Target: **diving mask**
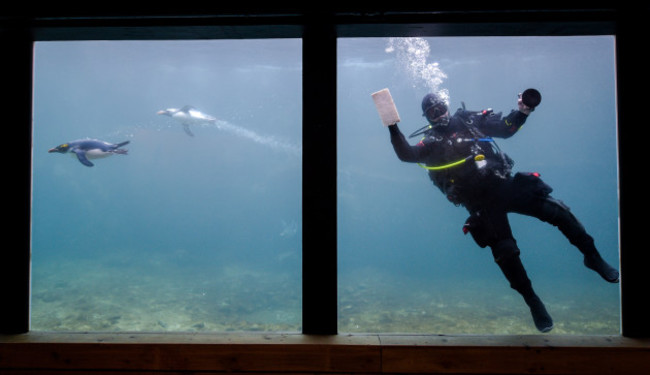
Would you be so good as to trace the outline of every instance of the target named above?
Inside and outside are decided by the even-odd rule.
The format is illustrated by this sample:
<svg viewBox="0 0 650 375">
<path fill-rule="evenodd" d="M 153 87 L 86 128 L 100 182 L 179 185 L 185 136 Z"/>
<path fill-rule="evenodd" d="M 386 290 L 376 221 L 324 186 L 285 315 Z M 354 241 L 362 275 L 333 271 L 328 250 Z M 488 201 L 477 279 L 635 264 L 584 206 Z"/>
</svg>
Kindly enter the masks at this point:
<svg viewBox="0 0 650 375">
<path fill-rule="evenodd" d="M 429 123 L 434 126 L 447 126 L 449 122 L 448 109 L 444 103 L 438 103 L 426 109 L 423 116 L 425 116 Z"/>
</svg>

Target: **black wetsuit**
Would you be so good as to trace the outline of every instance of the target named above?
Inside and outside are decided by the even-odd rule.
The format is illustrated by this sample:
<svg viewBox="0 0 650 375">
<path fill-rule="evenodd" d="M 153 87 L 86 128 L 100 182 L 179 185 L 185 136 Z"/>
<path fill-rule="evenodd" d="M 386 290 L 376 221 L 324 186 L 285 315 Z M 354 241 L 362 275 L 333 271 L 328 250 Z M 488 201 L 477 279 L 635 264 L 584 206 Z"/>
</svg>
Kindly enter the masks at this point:
<svg viewBox="0 0 650 375">
<path fill-rule="evenodd" d="M 593 239 L 564 203 L 550 196 L 552 189 L 540 179 L 537 173 L 516 173 L 513 177 L 511 170 L 514 163 L 508 156 L 501 152 L 491 137 L 508 138 L 517 132 L 523 125 L 528 116 L 519 111 L 513 111 L 505 117 L 491 112 L 471 112 L 460 109 L 449 120 L 448 126 L 438 126 L 431 129 L 417 145 L 411 146 L 396 125 L 389 126 L 391 142 L 399 159 L 406 162 L 420 163 L 426 168 L 432 181 L 454 204 L 466 207 L 470 215 L 464 226 L 465 233 L 470 232 L 479 246 L 491 248 L 494 258 L 512 287 L 522 295 L 531 309 L 536 326 L 543 332 L 552 329 L 552 320 L 534 291 L 519 256 L 520 252 L 512 233 L 507 215 L 511 212 L 532 216 L 556 226 L 585 256 L 585 264 L 600 273 L 602 277 L 611 282 L 618 282 L 618 272 L 604 262 L 595 247 Z"/>
</svg>

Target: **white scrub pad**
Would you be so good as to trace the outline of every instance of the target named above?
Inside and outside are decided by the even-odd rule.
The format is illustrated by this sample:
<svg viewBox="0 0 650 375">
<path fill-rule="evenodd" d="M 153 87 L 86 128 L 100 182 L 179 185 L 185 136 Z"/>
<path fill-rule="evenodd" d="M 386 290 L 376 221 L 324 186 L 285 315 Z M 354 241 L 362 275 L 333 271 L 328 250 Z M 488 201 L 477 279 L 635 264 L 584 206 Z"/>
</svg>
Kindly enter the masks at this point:
<svg viewBox="0 0 650 375">
<path fill-rule="evenodd" d="M 396 123 L 400 121 L 400 118 L 393 100 L 391 95 L 389 89 L 386 88 L 381 90 L 371 94 L 371 95 L 376 106 L 380 117 L 384 126 L 388 126 Z"/>
</svg>

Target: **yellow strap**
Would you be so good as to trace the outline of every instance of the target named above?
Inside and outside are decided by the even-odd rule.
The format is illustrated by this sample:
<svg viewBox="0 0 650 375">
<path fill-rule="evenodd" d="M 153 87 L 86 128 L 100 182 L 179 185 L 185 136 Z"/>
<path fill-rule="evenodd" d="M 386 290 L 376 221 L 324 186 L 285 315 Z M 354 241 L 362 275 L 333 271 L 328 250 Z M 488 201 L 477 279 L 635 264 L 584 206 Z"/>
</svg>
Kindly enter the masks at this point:
<svg viewBox="0 0 650 375">
<path fill-rule="evenodd" d="M 437 166 L 428 166 L 417 163 L 419 166 L 425 169 L 430 170 L 441 170 L 453 167 L 460 165 L 473 158 L 477 161 L 484 160 L 484 155 L 480 154 L 473 157 L 471 155 L 465 158 L 445 165 Z"/>
</svg>

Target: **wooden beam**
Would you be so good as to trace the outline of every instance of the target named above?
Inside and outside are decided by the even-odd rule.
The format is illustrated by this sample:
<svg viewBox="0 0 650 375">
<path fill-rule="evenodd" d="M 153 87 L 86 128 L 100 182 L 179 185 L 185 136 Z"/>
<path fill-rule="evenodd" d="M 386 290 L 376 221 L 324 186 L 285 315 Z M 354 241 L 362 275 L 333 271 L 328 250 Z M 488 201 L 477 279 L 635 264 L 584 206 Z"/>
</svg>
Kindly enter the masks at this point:
<svg viewBox="0 0 650 375">
<path fill-rule="evenodd" d="M 429 338 L 425 336 L 413 337 L 381 337 L 382 345 L 382 368 L 384 373 L 393 373 L 486 374 L 637 374 L 650 373 L 650 350 L 647 346 L 647 341 L 638 341 L 614 337 L 580 337 L 535 335 L 537 336 L 462 336 L 458 337 L 438 336 Z"/>
<path fill-rule="evenodd" d="M 28 371 L 32 374 L 47 374 L 62 371 L 82 371 L 86 374 L 115 371 L 122 373 L 199 372 L 325 374 L 417 374 L 428 373 L 451 374 L 623 374 L 630 375 L 650 373 L 650 339 L 634 339 L 617 336 L 564 336 L 542 335 L 512 336 L 376 335 L 349 335 L 315 336 L 296 334 L 139 334 L 135 333 L 89 334 L 29 333 L 30 334 L 0 336 L 0 373 Z"/>
</svg>

